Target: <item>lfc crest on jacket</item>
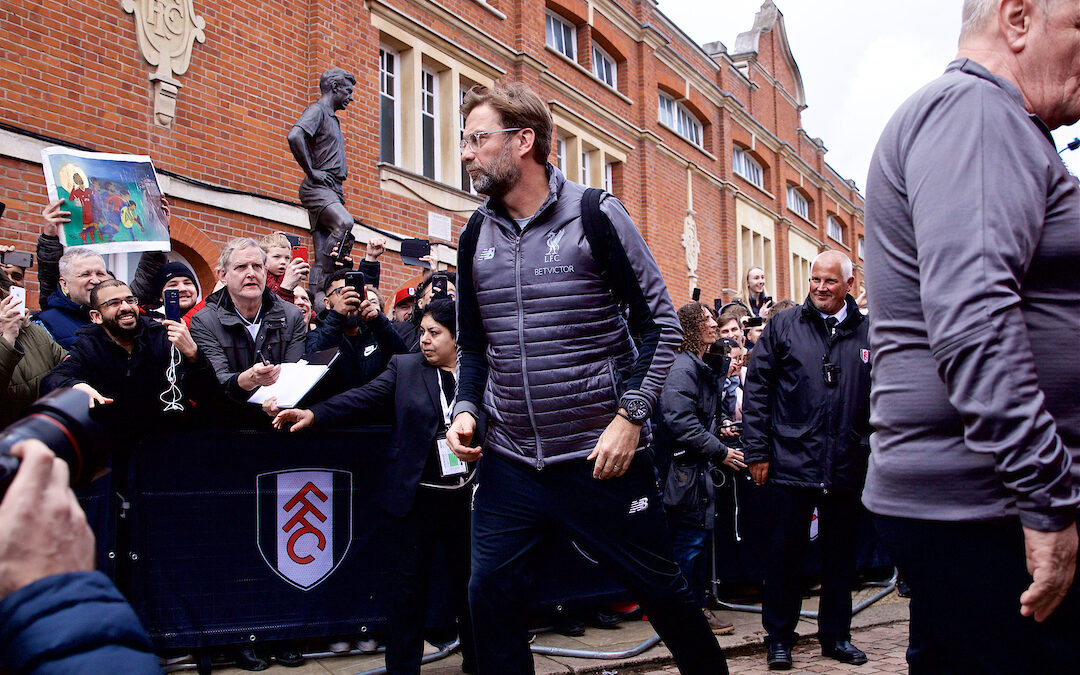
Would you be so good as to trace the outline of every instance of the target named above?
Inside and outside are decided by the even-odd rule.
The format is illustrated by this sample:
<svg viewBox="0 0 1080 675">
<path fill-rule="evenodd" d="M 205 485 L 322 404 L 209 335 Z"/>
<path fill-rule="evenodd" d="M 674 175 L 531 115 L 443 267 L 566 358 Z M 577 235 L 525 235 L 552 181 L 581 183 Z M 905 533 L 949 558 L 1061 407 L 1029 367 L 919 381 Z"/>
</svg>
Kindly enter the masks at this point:
<svg viewBox="0 0 1080 675">
<path fill-rule="evenodd" d="M 327 579 L 342 562 L 350 546 L 352 537 L 352 474 L 346 471 L 327 469 L 294 469 L 264 473 L 257 476 L 257 540 L 260 553 L 271 569 L 288 583 L 307 592 Z"/>
</svg>

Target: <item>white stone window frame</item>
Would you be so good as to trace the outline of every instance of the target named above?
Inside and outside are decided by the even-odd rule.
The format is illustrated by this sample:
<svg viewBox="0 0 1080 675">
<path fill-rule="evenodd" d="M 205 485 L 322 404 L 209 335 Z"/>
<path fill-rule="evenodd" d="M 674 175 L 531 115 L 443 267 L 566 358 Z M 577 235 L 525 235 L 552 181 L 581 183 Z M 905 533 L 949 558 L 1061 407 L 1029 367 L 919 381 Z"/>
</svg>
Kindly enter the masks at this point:
<svg viewBox="0 0 1080 675">
<path fill-rule="evenodd" d="M 827 236 L 831 239 L 843 245 L 843 226 L 839 219 L 834 214 L 829 214 L 827 217 Z"/>
<path fill-rule="evenodd" d="M 739 146 L 735 146 L 733 152 L 733 162 L 732 166 L 733 172 L 759 188 L 764 189 L 764 170 L 760 163 L 750 155 L 749 151 Z"/>
<path fill-rule="evenodd" d="M 604 166 L 604 190 L 613 195 L 613 177 L 615 162 L 606 162 Z"/>
<path fill-rule="evenodd" d="M 393 101 L 393 120 L 394 128 L 393 151 L 394 157 L 391 163 L 397 166 L 401 165 L 401 133 L 402 129 L 401 106 L 401 66 L 400 51 L 384 43 L 380 43 L 379 47 L 380 93 L 380 144 L 382 136 L 382 115 L 381 108 L 383 96 Z M 387 68 L 388 59 L 392 66 Z M 380 161 L 383 161 L 380 147 Z M 388 83 L 392 83 L 392 87 L 387 87 Z M 388 88 L 393 90 L 387 93 Z"/>
<path fill-rule="evenodd" d="M 864 252 L 865 244 L 865 239 L 863 235 L 859 235 L 857 241 L 857 253 L 860 260 L 865 258 Z"/>
<path fill-rule="evenodd" d="M 658 92 L 658 122 L 673 131 L 678 135 L 699 148 L 703 148 L 703 125 L 689 109 L 669 95 L 663 92 Z"/>
<path fill-rule="evenodd" d="M 790 210 L 809 222 L 809 202 L 800 190 L 793 185 L 787 185 L 787 205 Z"/>
<path fill-rule="evenodd" d="M 421 174 L 424 175 L 424 164 L 430 151 L 432 157 L 433 175 L 427 177 L 433 180 L 439 180 L 441 173 L 441 139 L 439 113 L 439 74 L 425 65 L 421 70 L 419 99 L 421 119 L 426 118 L 430 120 L 433 128 L 432 141 L 433 145 L 430 149 L 426 146 L 422 127 L 421 150 Z"/>
<path fill-rule="evenodd" d="M 545 43 L 554 50 L 573 61 L 577 61 L 577 27 L 563 17 L 548 8 L 545 13 Z"/>
<path fill-rule="evenodd" d="M 561 134 L 556 135 L 556 166 L 565 174 L 567 165 L 566 158 L 567 139 Z"/>
<path fill-rule="evenodd" d="M 593 74 L 600 80 L 612 88 L 618 88 L 617 62 L 611 55 L 600 46 L 594 43 L 592 48 L 593 50 Z"/>
<path fill-rule="evenodd" d="M 583 147 L 581 154 L 580 181 L 579 182 L 584 185 L 591 185 L 591 152 Z"/>
</svg>

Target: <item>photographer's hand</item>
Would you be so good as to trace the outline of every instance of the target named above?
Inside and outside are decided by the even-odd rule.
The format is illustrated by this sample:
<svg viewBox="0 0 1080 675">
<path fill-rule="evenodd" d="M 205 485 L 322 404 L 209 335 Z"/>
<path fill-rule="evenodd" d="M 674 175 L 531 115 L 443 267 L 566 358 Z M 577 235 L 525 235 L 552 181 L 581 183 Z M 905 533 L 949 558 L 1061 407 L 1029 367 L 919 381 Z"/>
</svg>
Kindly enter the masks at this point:
<svg viewBox="0 0 1080 675">
<path fill-rule="evenodd" d="M 299 284 L 306 279 L 310 271 L 310 265 L 301 258 L 298 257 L 291 260 L 288 264 L 282 277 L 280 287 L 290 292 Z"/>
<path fill-rule="evenodd" d="M 722 463 L 727 466 L 736 471 L 740 471 L 747 466 L 744 462 L 744 454 L 738 449 L 729 447 Z"/>
<path fill-rule="evenodd" d="M 22 305 L 15 297 L 10 295 L 0 302 L 0 336 L 14 347 L 23 319 Z"/>
<path fill-rule="evenodd" d="M 294 408 L 283 410 L 278 413 L 272 423 L 275 428 L 280 430 L 287 424 L 292 424 L 290 431 L 291 433 L 312 425 L 314 421 L 314 414 L 311 410 Z"/>
<path fill-rule="evenodd" d="M 91 571 L 94 564 L 94 535 L 87 524 L 85 516 L 69 486 L 68 466 L 40 441 L 28 440 L 15 444 L 10 454 L 21 459 L 20 466 L 0 505 L 0 598 L 47 576 L 77 571 Z"/>
<path fill-rule="evenodd" d="M 101 394 L 94 388 L 90 385 L 86 383 L 77 383 L 71 388 L 81 390 L 90 396 L 89 405 L 91 409 L 98 405 L 104 405 L 112 403 L 113 399 L 106 397 Z"/>
<path fill-rule="evenodd" d="M 446 434 L 447 443 L 452 452 L 462 461 L 469 462 L 478 460 L 482 455 L 481 446 L 469 447 L 468 443 L 473 443 L 476 431 L 476 420 L 470 413 L 462 412 L 455 417 Z"/>
</svg>

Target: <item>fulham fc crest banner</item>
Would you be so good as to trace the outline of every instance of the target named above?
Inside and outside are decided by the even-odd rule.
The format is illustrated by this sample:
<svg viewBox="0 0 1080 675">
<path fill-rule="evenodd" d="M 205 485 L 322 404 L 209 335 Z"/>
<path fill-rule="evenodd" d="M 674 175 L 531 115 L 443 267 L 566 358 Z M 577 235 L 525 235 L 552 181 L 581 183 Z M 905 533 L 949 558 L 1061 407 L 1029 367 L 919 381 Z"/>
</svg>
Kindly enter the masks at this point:
<svg viewBox="0 0 1080 675">
<path fill-rule="evenodd" d="M 352 474 L 346 471 L 323 469 L 293 469 L 257 475 L 258 501 L 257 534 L 259 551 L 270 568 L 288 583 L 303 591 L 310 590 L 328 578 L 344 559 L 352 540 Z"/>
</svg>

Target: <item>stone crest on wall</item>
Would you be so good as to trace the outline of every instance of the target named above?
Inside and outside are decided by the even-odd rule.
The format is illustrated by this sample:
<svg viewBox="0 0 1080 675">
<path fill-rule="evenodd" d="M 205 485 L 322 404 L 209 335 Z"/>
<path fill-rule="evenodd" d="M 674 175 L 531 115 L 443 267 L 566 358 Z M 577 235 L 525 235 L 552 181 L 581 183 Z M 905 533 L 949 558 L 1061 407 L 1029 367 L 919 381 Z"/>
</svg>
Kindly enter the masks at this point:
<svg viewBox="0 0 1080 675">
<path fill-rule="evenodd" d="M 178 92 L 182 85 L 176 78 L 186 72 L 190 64 L 195 41 L 205 43 L 205 19 L 196 15 L 192 0 L 123 0 L 123 8 L 125 12 L 134 14 L 138 43 L 144 59 L 152 66 L 156 66 L 156 70 L 149 78 L 153 85 L 155 96 L 154 122 L 159 126 L 171 127 L 175 115 Z"/>
</svg>

